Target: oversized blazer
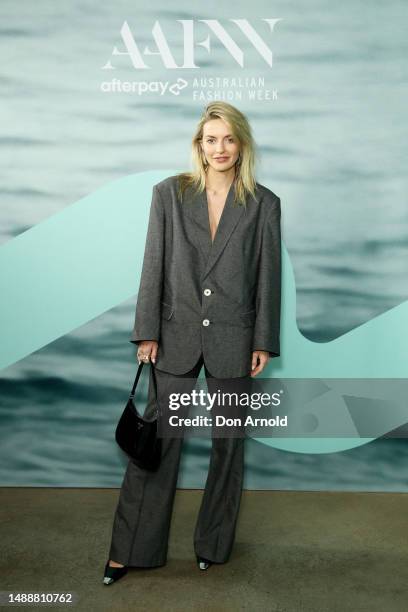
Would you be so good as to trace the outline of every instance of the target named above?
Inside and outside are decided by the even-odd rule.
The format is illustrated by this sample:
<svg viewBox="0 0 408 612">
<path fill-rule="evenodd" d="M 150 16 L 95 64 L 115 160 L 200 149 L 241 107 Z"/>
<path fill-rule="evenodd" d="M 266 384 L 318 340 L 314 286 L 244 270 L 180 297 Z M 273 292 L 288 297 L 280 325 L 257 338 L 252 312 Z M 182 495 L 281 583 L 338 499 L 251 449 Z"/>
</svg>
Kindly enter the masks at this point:
<svg viewBox="0 0 408 612">
<path fill-rule="evenodd" d="M 177 194 L 177 175 L 167 178 L 154 185 L 134 324 L 130 342 L 137 343 L 143 340 L 155 340 L 159 343 L 156 364 L 157 368 L 173 374 L 184 374 L 194 367 L 201 354 L 211 375 L 218 378 L 246 377 L 251 371 L 252 351 L 257 350 L 269 351 L 272 357 L 280 355 L 281 257 L 280 198 L 265 186 L 256 182 L 256 199 L 247 196 L 247 207 L 234 203 L 235 183 L 231 184 L 213 243 L 211 237 L 206 190 L 195 196 L 190 187 L 185 191 L 182 203 Z"/>
</svg>

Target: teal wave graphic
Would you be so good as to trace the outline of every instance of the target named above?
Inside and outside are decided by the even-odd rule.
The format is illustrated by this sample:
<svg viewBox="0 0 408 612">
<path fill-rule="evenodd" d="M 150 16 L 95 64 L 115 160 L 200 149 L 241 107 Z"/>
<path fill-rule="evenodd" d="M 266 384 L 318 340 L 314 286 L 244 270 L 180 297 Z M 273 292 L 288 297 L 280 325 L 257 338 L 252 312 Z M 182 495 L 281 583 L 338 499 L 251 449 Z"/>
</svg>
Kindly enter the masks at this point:
<svg viewBox="0 0 408 612">
<path fill-rule="evenodd" d="M 4 244 L 0 248 L 0 323 L 1 329 L 0 368 L 8 367 L 136 294 L 140 276 L 152 189 L 155 183 L 176 172 L 172 170 L 161 170 L 125 176 L 102 187 Z M 296 288 L 293 269 L 287 250 L 282 243 L 282 302 L 281 357 L 270 361 L 262 376 L 281 378 L 343 378 L 407 378 L 408 300 L 329 343 L 316 343 L 305 338 L 299 331 L 296 321 Z M 376 438 L 256 438 L 260 442 L 282 450 L 305 453 L 320 453 L 337 452 L 365 444 Z M 337 419 L 339 411 L 344 410 L 347 419 L 348 409 L 340 393 L 335 406 Z M 140 262 L 139 270 L 135 268 L 135 262 Z"/>
</svg>

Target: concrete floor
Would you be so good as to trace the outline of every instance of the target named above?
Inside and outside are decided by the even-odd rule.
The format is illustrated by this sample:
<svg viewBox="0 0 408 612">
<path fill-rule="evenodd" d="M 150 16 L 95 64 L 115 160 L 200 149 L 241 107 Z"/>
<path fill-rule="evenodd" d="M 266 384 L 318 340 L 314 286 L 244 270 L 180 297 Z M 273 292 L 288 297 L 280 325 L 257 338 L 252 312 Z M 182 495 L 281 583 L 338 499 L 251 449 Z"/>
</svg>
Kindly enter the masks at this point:
<svg viewBox="0 0 408 612">
<path fill-rule="evenodd" d="M 114 489 L 1 488 L 0 493 L 1 523 L 1 566 L 0 591 L 74 592 L 77 597 L 76 610 L 103 611 L 212 611 L 341 612 L 408 612 L 408 494 L 265 491 L 244 491 L 233 553 L 227 564 L 213 566 L 206 572 L 200 572 L 195 563 L 192 541 L 194 526 L 202 494 L 201 490 L 177 490 L 167 565 L 161 568 L 133 569 L 118 583 L 108 586 L 102 584 L 103 571 L 110 541 L 111 527 L 119 491 Z M 64 607 L 29 605 L 29 610 L 60 609 Z"/>
</svg>

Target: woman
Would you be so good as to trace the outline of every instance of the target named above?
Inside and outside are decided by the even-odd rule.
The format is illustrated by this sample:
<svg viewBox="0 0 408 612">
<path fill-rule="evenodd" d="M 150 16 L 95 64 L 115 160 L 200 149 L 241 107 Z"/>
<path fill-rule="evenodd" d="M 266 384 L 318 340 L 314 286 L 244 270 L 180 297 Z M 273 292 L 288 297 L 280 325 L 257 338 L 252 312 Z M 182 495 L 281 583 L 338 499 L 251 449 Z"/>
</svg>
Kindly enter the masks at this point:
<svg viewBox="0 0 408 612">
<path fill-rule="evenodd" d="M 148 402 L 144 416 L 153 418 L 156 404 L 152 374 L 154 367 L 158 393 L 176 382 L 191 390 L 203 364 L 209 389 L 249 381 L 263 370 L 269 359 L 280 354 L 281 243 L 280 230 L 280 198 L 254 179 L 255 146 L 247 118 L 238 110 L 225 102 L 214 102 L 207 106 L 200 120 L 192 141 L 193 172 L 169 177 L 154 186 L 142 272 L 136 307 L 135 322 L 130 341 L 138 345 L 137 356 L 139 362 L 151 363 Z M 104 584 L 110 584 L 126 574 L 128 567 L 157 567 L 166 563 L 169 530 L 176 487 L 182 437 L 163 437 L 162 461 L 158 472 L 148 473 L 129 461 L 121 490 L 113 526 L 109 559 L 105 567 Z M 228 560 L 233 544 L 242 488 L 243 464 L 243 432 L 232 437 L 213 438 L 209 471 L 194 535 L 194 546 L 199 569 L 207 569 L 213 563 L 223 563 Z"/>
</svg>

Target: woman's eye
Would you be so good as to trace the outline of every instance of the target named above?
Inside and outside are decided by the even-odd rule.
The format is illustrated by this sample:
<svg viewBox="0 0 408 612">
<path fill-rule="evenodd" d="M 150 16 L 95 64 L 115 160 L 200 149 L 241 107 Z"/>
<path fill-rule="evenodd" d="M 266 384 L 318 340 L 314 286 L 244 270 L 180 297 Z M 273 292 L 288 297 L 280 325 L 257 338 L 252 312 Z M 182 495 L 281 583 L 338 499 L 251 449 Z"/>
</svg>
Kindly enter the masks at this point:
<svg viewBox="0 0 408 612">
<path fill-rule="evenodd" d="M 206 142 L 210 144 L 213 144 L 214 143 L 214 139 L 207 139 Z M 236 142 L 234 140 L 234 138 L 228 138 L 228 142 L 232 143 Z"/>
</svg>

